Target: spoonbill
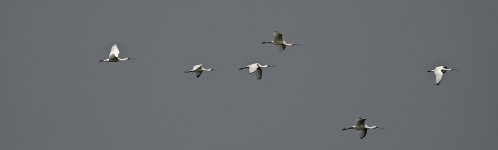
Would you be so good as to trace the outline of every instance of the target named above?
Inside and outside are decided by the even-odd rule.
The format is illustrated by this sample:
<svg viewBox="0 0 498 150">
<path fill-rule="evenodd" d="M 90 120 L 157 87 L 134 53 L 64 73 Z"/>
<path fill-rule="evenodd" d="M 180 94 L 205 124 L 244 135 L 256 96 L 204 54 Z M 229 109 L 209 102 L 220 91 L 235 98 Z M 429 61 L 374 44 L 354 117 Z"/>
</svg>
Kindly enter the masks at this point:
<svg viewBox="0 0 498 150">
<path fill-rule="evenodd" d="M 123 58 L 119 58 L 119 54 L 120 52 L 117 46 L 117 44 L 114 44 L 111 48 L 111 50 L 107 59 L 101 60 L 98 61 L 101 62 L 112 62 L 125 61 L 130 59 L 127 57 Z"/>
<path fill-rule="evenodd" d="M 369 126 L 365 124 L 365 121 L 366 119 L 360 117 L 360 118 L 357 119 L 356 124 L 348 128 L 343 128 L 342 131 L 351 129 L 358 130 L 360 135 L 360 139 L 363 139 L 367 134 L 368 129 L 385 129 L 377 126 Z"/>
<path fill-rule="evenodd" d="M 296 45 L 299 46 L 300 44 L 293 43 L 289 43 L 284 40 L 283 39 L 283 35 L 277 31 L 274 31 L 273 34 L 273 40 L 269 42 L 262 42 L 262 44 L 272 44 L 278 46 L 279 50 L 279 52 L 283 52 L 286 48 L 288 46 L 292 46 Z"/>
<path fill-rule="evenodd" d="M 199 65 L 194 65 L 192 69 L 193 70 L 185 71 L 185 73 L 195 72 L 193 73 L 195 73 L 197 78 L 199 78 L 204 71 L 209 71 L 207 72 L 214 70 L 213 68 L 209 68 L 207 69 L 202 66 L 202 64 L 197 64 Z"/>
<path fill-rule="evenodd" d="M 263 65 L 259 64 L 261 63 L 254 63 L 252 64 L 251 64 L 241 68 L 238 69 L 241 70 L 248 68 L 249 69 L 249 73 L 251 74 L 256 73 L 257 80 L 261 80 L 262 76 L 262 68 L 275 67 L 277 66 Z"/>
<path fill-rule="evenodd" d="M 436 85 L 439 85 L 442 79 L 444 73 L 448 72 L 446 71 L 457 70 L 455 69 L 449 68 L 445 66 L 439 66 L 435 67 L 435 69 L 427 71 L 428 72 L 434 72 Z"/>
</svg>

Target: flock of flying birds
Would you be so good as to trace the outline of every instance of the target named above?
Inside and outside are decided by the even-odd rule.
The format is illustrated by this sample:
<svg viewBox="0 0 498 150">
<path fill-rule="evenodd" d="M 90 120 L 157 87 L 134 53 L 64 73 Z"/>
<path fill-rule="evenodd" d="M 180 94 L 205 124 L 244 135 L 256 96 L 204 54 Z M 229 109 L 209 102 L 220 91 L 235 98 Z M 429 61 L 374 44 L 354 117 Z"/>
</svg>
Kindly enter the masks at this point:
<svg viewBox="0 0 498 150">
<path fill-rule="evenodd" d="M 273 31 L 273 40 L 268 42 L 262 42 L 262 44 L 270 44 L 274 45 L 278 47 L 279 52 L 283 52 L 287 46 L 300 46 L 300 44 L 286 42 L 283 38 L 283 34 L 282 34 L 277 31 Z M 346 128 L 341 129 L 346 130 L 353 129 L 358 131 L 360 135 L 360 139 L 362 139 L 366 136 L 368 129 L 385 129 L 377 126 L 368 126 L 365 122 L 366 119 L 360 117 L 353 126 Z M 248 69 L 250 74 L 255 74 L 258 81 L 262 79 L 262 68 L 275 67 L 270 65 L 263 65 L 259 63 L 254 63 L 248 65 L 244 67 L 239 68 L 239 70 Z M 131 60 L 127 57 L 123 58 L 118 57 L 120 52 L 116 43 L 111 48 L 108 58 L 98 61 L 101 62 L 117 62 Z M 426 72 L 433 72 L 435 76 L 435 82 L 438 86 L 441 82 L 443 75 L 448 71 L 456 70 L 456 69 L 445 67 L 447 66 L 438 66 L 433 69 Z M 193 66 L 192 70 L 185 71 L 185 73 L 195 73 L 196 78 L 199 78 L 203 72 L 207 72 L 215 70 L 214 68 L 204 68 L 201 63 Z"/>
</svg>

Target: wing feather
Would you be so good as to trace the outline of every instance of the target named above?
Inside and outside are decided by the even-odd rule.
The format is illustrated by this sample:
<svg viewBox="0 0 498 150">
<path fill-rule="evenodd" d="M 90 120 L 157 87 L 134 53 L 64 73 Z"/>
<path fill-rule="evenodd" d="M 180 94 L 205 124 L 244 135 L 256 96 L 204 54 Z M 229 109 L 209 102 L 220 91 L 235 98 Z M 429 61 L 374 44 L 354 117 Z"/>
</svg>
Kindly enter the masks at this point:
<svg viewBox="0 0 498 150">
<path fill-rule="evenodd" d="M 275 45 L 278 47 L 278 51 L 281 52 L 282 52 L 286 49 L 286 45 L 282 44 L 278 44 L 280 45 Z"/>
<path fill-rule="evenodd" d="M 364 128 L 366 129 L 360 130 L 358 131 L 360 135 L 360 139 L 364 139 L 362 138 L 366 137 L 368 129 Z"/>
<path fill-rule="evenodd" d="M 196 71 L 195 73 L 197 78 L 199 78 L 203 72 L 204 71 Z"/>
<path fill-rule="evenodd" d="M 199 65 L 194 65 L 192 69 L 192 71 L 194 71 L 198 69 L 203 65 L 201 64 L 197 64 Z"/>
<path fill-rule="evenodd" d="M 363 118 L 359 118 L 356 123 L 356 126 L 364 126 L 365 124 L 365 120 L 367 120 Z"/>
<path fill-rule="evenodd" d="M 256 71 L 259 67 L 256 65 L 250 65 L 248 66 L 249 68 L 249 73 L 252 73 Z"/>
<path fill-rule="evenodd" d="M 444 73 L 442 72 L 440 71 L 442 70 L 436 70 L 435 72 L 434 70 L 435 77 L 435 81 L 437 85 L 439 85 L 442 79 Z"/>
<path fill-rule="evenodd" d="M 262 76 L 262 70 L 259 66 L 256 71 L 256 74 L 257 80 L 261 80 Z"/>
<path fill-rule="evenodd" d="M 119 47 L 118 49 L 117 44 L 114 44 L 111 48 L 111 50 L 109 54 L 109 59 L 114 59 L 119 57 L 119 52 L 120 54 Z"/>
<path fill-rule="evenodd" d="M 279 41 L 283 41 L 283 35 L 280 33 L 276 31 L 274 31 L 273 34 L 273 41 L 275 42 Z"/>
</svg>

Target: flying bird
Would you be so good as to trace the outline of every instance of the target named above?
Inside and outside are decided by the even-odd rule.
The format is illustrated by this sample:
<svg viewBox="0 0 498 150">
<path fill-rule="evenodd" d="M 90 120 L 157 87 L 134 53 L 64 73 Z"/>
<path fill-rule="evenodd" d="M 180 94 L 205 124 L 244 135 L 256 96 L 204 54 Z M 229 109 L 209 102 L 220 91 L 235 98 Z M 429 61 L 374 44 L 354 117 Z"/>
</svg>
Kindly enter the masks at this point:
<svg viewBox="0 0 498 150">
<path fill-rule="evenodd" d="M 187 73 L 194 72 L 197 78 L 199 78 L 204 71 L 209 71 L 207 72 L 214 70 L 213 68 L 209 68 L 207 69 L 202 66 L 202 64 L 197 64 L 199 65 L 194 65 L 192 69 L 193 70 L 185 71 L 185 73 Z"/>
<path fill-rule="evenodd" d="M 360 135 L 360 139 L 362 139 L 367 135 L 367 131 L 370 129 L 385 129 L 377 126 L 369 126 L 365 124 L 365 121 L 366 119 L 359 117 L 361 118 L 357 119 L 356 124 L 348 128 L 343 128 L 342 131 L 351 129 L 358 130 L 358 131 Z"/>
<path fill-rule="evenodd" d="M 440 84 L 444 73 L 448 72 L 446 71 L 457 70 L 455 69 L 449 68 L 445 66 L 439 66 L 435 67 L 435 69 L 427 71 L 428 72 L 434 72 L 436 85 L 439 85 Z"/>
<path fill-rule="evenodd" d="M 125 61 L 130 59 L 127 57 L 123 58 L 119 58 L 119 54 L 120 52 L 117 46 L 117 44 L 114 44 L 111 48 L 111 50 L 107 59 L 101 60 L 98 61 L 101 62 L 112 62 Z"/>
<path fill-rule="evenodd" d="M 275 67 L 277 66 L 263 65 L 259 64 L 261 63 L 255 63 L 251 64 L 241 68 L 238 69 L 241 70 L 248 68 L 249 69 L 249 73 L 251 74 L 255 73 L 257 78 L 257 80 L 261 80 L 262 76 L 262 68 Z"/>
<path fill-rule="evenodd" d="M 277 31 L 274 31 L 273 34 L 273 40 L 269 42 L 262 42 L 262 44 L 272 44 L 278 46 L 278 48 L 279 52 L 283 52 L 286 48 L 288 46 L 292 46 L 297 45 L 299 46 L 300 44 L 293 43 L 289 43 L 284 40 L 283 39 L 283 35 Z"/>
</svg>

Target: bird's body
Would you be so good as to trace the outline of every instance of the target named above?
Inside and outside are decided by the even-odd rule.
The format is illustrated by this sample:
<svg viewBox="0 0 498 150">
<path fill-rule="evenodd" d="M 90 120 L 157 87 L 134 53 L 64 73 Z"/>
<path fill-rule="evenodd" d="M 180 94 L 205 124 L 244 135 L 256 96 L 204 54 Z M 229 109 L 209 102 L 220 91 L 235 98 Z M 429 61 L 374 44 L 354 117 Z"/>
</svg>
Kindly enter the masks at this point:
<svg viewBox="0 0 498 150">
<path fill-rule="evenodd" d="M 239 68 L 239 70 L 245 69 L 247 68 L 249 69 L 249 73 L 251 74 L 255 73 L 257 78 L 257 80 L 261 80 L 262 76 L 262 68 L 273 67 L 274 67 L 276 66 L 262 65 L 259 63 L 254 63 L 249 65 L 248 65 L 245 67 Z"/>
<path fill-rule="evenodd" d="M 272 44 L 278 46 L 279 50 L 279 52 L 283 52 L 286 48 L 288 46 L 300 45 L 301 44 L 291 43 L 286 42 L 283 38 L 283 35 L 277 31 L 274 31 L 273 34 L 273 40 L 269 42 L 262 42 L 262 44 Z"/>
<path fill-rule="evenodd" d="M 197 78 L 199 78 L 204 71 L 211 71 L 215 69 L 211 68 L 207 68 L 209 69 L 203 67 L 202 64 L 197 64 L 199 65 L 194 65 L 192 69 L 188 71 L 185 71 L 185 73 L 195 72 L 193 73 L 195 73 Z"/>
<path fill-rule="evenodd" d="M 365 120 L 367 120 L 363 118 L 359 118 L 356 122 L 355 125 L 352 126 L 348 128 L 344 128 L 342 129 L 343 131 L 346 130 L 353 129 L 358 131 L 360 135 L 360 139 L 362 139 L 367 135 L 367 131 L 370 129 L 384 129 L 377 126 L 369 126 L 365 124 Z"/>
<path fill-rule="evenodd" d="M 116 62 L 129 60 L 129 58 L 127 57 L 123 58 L 119 58 L 119 56 L 120 52 L 118 46 L 117 48 L 117 44 L 114 44 L 111 48 L 111 50 L 107 59 L 101 60 L 99 61 L 102 62 Z"/>
<path fill-rule="evenodd" d="M 434 72 L 435 77 L 435 81 L 436 85 L 439 85 L 441 82 L 442 78 L 445 72 L 446 73 L 448 71 L 454 70 L 456 69 L 449 68 L 445 66 L 438 66 L 436 67 L 432 70 L 426 71 L 429 72 Z"/>
</svg>

